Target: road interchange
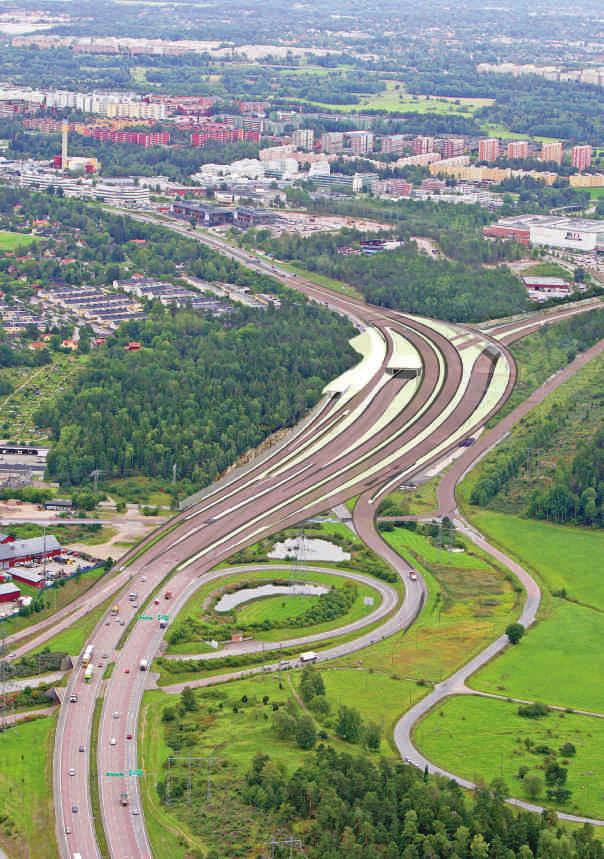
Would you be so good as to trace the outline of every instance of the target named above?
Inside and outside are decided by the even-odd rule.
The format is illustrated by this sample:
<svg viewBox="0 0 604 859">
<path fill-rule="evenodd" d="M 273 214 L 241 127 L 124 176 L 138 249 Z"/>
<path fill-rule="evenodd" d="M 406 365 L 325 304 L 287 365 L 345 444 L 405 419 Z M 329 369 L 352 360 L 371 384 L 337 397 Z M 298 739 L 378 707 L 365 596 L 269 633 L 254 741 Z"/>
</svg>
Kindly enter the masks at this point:
<svg viewBox="0 0 604 859">
<path fill-rule="evenodd" d="M 327 387 L 325 399 L 304 424 L 261 460 L 222 481 L 146 543 L 146 551 L 129 555 L 129 566 L 107 585 L 107 594 L 134 581 L 141 606 L 169 574 L 176 609 L 205 581 L 210 570 L 237 550 L 360 493 L 354 519 L 358 535 L 405 577 L 410 567 L 382 542 L 373 525 L 379 488 L 410 477 L 451 453 L 464 438 L 476 432 L 503 403 L 514 386 L 516 370 L 505 341 L 521 328 L 525 334 L 543 324 L 543 320 L 483 331 L 413 317 L 376 307 L 325 290 L 231 249 L 231 255 L 288 283 L 353 320 L 371 334 L 358 369 L 340 388 Z M 152 854 L 142 815 L 129 813 L 132 808 L 140 809 L 136 777 L 129 778 L 130 810 L 118 803 L 124 780 L 103 776 L 107 772 L 137 771 L 137 717 L 148 673 L 137 669 L 141 659 L 153 660 L 164 633 L 153 623 L 135 622 L 123 642 L 123 627 L 104 618 L 89 640 L 94 643 L 96 670 L 90 683 L 84 684 L 81 669 L 74 671 L 60 715 L 55 748 L 54 777 L 57 834 L 62 857 L 79 852 L 85 859 L 100 856 L 89 791 L 88 753 L 77 752 L 80 747 L 90 749 L 90 732 L 96 699 L 103 696 L 96 753 L 102 821 L 110 855 L 119 859 L 143 859 Z M 421 576 L 415 586 L 407 588 L 401 608 L 378 631 L 384 637 L 408 626 L 420 611 L 425 592 Z M 321 658 L 331 658 L 370 644 L 372 632 L 353 641 L 327 650 Z M 119 597 L 120 615 L 132 610 L 125 591 Z M 85 610 L 81 605 L 62 619 L 66 626 Z M 103 681 L 102 675 L 108 662 L 116 663 L 112 675 Z M 68 702 L 73 690 L 80 696 L 76 705 Z M 102 602 L 92 593 L 88 606 Z M 571 314 L 563 310 L 545 321 Z"/>
</svg>

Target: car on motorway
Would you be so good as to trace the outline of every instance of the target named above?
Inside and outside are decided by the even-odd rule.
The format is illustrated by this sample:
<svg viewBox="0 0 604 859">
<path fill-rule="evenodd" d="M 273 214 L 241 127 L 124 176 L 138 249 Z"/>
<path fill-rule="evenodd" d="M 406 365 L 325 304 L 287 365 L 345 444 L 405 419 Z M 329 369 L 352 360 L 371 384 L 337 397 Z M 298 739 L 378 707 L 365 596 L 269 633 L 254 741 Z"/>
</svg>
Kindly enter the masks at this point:
<svg viewBox="0 0 604 859">
<path fill-rule="evenodd" d="M 154 599 L 154 603 L 155 605 L 159 605 L 160 603 L 159 599 L 155 598 L 157 599 Z"/>
<path fill-rule="evenodd" d="M 115 737 L 111 737 L 109 743 L 110 746 L 114 746 L 117 744 L 117 740 Z"/>
<path fill-rule="evenodd" d="M 77 813 L 79 809 L 78 807 L 79 806 L 74 804 L 71 808 L 72 813 Z"/>
<path fill-rule="evenodd" d="M 120 715 L 118 711 L 114 711 L 112 715 L 113 719 L 115 719 L 119 718 L 119 714 Z"/>
<path fill-rule="evenodd" d="M 140 810 L 137 808 L 135 808 L 132 810 L 132 814 L 135 816 L 136 816 L 140 814 Z"/>
<path fill-rule="evenodd" d="M 142 582 L 146 582 L 147 579 L 146 576 L 142 576 L 141 579 Z"/>
<path fill-rule="evenodd" d="M 471 437 L 470 437 L 460 441 L 458 445 L 460 447 L 468 447 L 472 446 L 475 442 L 475 438 Z"/>
<path fill-rule="evenodd" d="M 69 768 L 68 772 L 69 776 L 75 776 L 76 772 L 75 768 Z"/>
<path fill-rule="evenodd" d="M 86 749 L 85 745 L 80 745 L 79 748 L 79 752 L 85 752 L 86 750 Z"/>
<path fill-rule="evenodd" d="M 78 695 L 76 693 L 72 693 L 69 699 L 71 703 L 77 703 L 78 699 Z"/>
<path fill-rule="evenodd" d="M 70 826 L 65 826 L 65 833 L 66 835 L 70 835 L 72 832 L 72 830 Z"/>
<path fill-rule="evenodd" d="M 130 673 L 130 669 L 129 668 L 125 668 L 124 671 L 125 674 L 129 674 Z"/>
<path fill-rule="evenodd" d="M 417 572 L 413 569 L 409 571 L 409 579 L 412 581 L 416 581 L 417 579 Z"/>
<path fill-rule="evenodd" d="M 124 619 L 120 619 L 119 624 L 121 626 L 125 626 L 125 621 Z"/>
<path fill-rule="evenodd" d="M 133 739 L 133 735 L 132 733 L 128 733 L 126 736 L 127 741 L 128 740 L 132 740 Z"/>
</svg>

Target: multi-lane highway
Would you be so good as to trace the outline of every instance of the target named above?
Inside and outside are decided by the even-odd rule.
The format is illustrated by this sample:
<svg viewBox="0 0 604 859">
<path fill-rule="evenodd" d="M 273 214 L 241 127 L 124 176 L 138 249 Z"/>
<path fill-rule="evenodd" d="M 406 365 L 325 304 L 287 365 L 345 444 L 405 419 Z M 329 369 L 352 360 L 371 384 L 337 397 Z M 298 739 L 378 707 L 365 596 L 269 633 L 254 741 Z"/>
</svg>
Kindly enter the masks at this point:
<svg viewBox="0 0 604 859">
<path fill-rule="evenodd" d="M 355 525 L 362 539 L 389 560 L 403 578 L 410 568 L 378 537 L 373 525 L 377 490 L 403 474 L 411 475 L 446 456 L 487 421 L 509 394 L 515 381 L 515 366 L 497 332 L 486 333 L 372 307 L 283 272 L 213 238 L 202 239 L 257 269 L 270 273 L 355 321 L 365 331 L 354 343 L 362 358 L 356 367 L 327 387 L 324 401 L 303 424 L 263 458 L 221 482 L 156 535 L 142 554 L 133 556 L 117 582 L 128 585 L 119 598 L 119 618 L 103 618 L 89 641 L 94 645 L 93 676 L 86 683 L 83 668 L 74 671 L 60 715 L 56 738 L 54 772 L 58 839 L 63 857 L 79 853 L 86 859 L 100 856 L 89 794 L 89 753 L 96 756 L 101 817 L 110 854 L 117 859 L 142 859 L 152 855 L 138 798 L 137 771 L 137 716 L 148 673 L 140 669 L 141 660 L 152 661 L 164 636 L 156 621 L 139 619 L 130 626 L 120 625 L 141 613 L 133 605 L 141 606 L 169 573 L 172 601 L 159 600 L 174 613 L 217 564 L 245 546 L 359 493 L 363 496 L 355 511 Z M 411 623 L 422 605 L 423 585 L 420 579 L 408 586 L 402 606 L 378 630 L 385 636 Z M 368 644 L 372 632 L 331 649 L 323 655 L 339 655 Z M 90 732 L 96 701 L 102 697 L 97 749 L 90 749 Z M 120 805 L 120 795 L 129 792 L 129 806 Z M 176 230 L 191 234 L 178 224 Z"/>
<path fill-rule="evenodd" d="M 180 601 L 198 579 L 240 547 L 342 501 L 369 486 L 376 487 L 406 467 L 423 467 L 446 453 L 480 425 L 509 393 L 514 381 L 514 366 L 503 347 L 486 335 L 366 306 L 346 297 L 332 295 L 305 282 L 304 290 L 368 327 L 357 346 L 363 356 L 356 369 L 328 388 L 330 399 L 305 426 L 274 453 L 216 489 L 188 511 L 173 529 L 128 567 L 139 604 L 170 571 L 177 569 L 170 582 L 173 599 Z M 97 752 L 101 811 L 110 854 L 121 859 L 152 855 L 138 803 L 135 777 L 106 776 L 108 772 L 126 773 L 137 769 L 136 721 L 147 672 L 139 670 L 140 659 L 152 660 L 163 636 L 154 621 L 137 621 L 120 650 L 116 649 L 124 628 L 112 620 L 103 622 L 92 637 L 95 648 L 95 674 L 87 685 L 80 670 L 74 673 L 68 692 L 77 692 L 78 702 L 62 706 L 57 737 L 55 768 L 58 833 L 64 856 L 77 851 L 87 857 L 99 856 L 89 800 L 87 754 L 77 749 L 90 746 L 90 727 L 97 695 L 104 691 Z M 359 530 L 369 532 L 373 516 L 359 514 Z M 127 595 L 120 600 L 120 615 L 132 613 Z M 404 606 L 410 622 L 417 608 L 410 597 Z M 111 677 L 102 681 L 103 665 L 115 662 Z M 120 795 L 127 788 L 131 805 L 120 806 Z M 421 604 L 420 582 L 415 602 Z"/>
</svg>

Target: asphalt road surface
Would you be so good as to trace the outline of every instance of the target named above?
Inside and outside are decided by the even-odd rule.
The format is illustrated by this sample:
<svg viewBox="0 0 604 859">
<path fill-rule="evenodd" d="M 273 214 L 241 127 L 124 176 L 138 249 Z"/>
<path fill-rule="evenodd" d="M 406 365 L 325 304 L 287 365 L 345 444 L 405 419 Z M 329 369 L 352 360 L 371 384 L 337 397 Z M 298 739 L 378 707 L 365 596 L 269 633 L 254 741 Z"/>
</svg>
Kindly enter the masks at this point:
<svg viewBox="0 0 604 859">
<path fill-rule="evenodd" d="M 117 859 L 144 859 L 152 854 L 140 809 L 137 776 L 128 774 L 137 770 L 137 717 L 148 673 L 140 669 L 141 659 L 150 663 L 158 651 L 164 634 L 155 619 L 144 620 L 127 595 L 129 590 L 137 594 L 136 604 L 141 606 L 160 585 L 160 605 L 170 614 L 206 579 L 211 569 L 240 549 L 360 493 L 363 497 L 354 521 L 357 532 L 404 576 L 410 568 L 375 534 L 373 493 L 393 477 L 422 469 L 456 449 L 460 440 L 476 431 L 509 395 L 515 380 L 515 366 L 503 341 L 465 327 L 438 323 L 374 307 L 334 293 L 283 272 L 213 238 L 197 237 L 256 269 L 275 276 L 361 325 L 373 328 L 383 343 L 383 355 L 357 387 L 335 394 L 277 449 L 211 489 L 199 502 L 156 533 L 142 554 L 129 553 L 129 565 L 116 581 L 127 586 L 118 598 L 119 615 L 126 623 L 139 616 L 130 628 L 111 618 L 103 618 L 89 640 L 94 646 L 94 677 L 86 684 L 83 668 L 74 670 L 65 703 L 61 708 L 55 744 L 54 778 L 58 841 L 63 858 L 79 851 L 85 859 L 99 856 L 90 802 L 88 755 L 92 717 L 97 697 L 103 697 L 96 754 L 102 820 L 111 856 Z M 379 629 L 381 635 L 392 634 L 413 621 L 422 604 L 423 584 L 420 579 L 409 586 L 401 607 Z M 417 381 L 392 368 L 403 339 L 421 358 L 421 374 Z M 321 659 L 342 655 L 370 644 L 376 633 L 366 633 L 353 641 L 323 650 Z M 69 617 L 69 624 L 88 610 L 78 605 Z M 105 665 L 115 662 L 110 678 L 102 680 Z M 120 793 L 129 793 L 129 806 L 120 806 Z M 162 581 L 171 573 L 168 600 Z M 77 703 L 69 703 L 71 693 L 79 695 Z M 176 230 L 190 237 L 191 233 L 179 225 Z"/>
</svg>

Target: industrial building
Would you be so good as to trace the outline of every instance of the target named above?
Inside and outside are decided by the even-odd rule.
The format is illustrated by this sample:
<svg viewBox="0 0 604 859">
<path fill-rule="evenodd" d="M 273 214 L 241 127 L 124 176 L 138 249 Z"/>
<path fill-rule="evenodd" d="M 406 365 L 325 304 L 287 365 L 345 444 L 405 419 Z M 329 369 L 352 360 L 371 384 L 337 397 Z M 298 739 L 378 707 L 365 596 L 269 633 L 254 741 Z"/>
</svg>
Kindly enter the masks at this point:
<svg viewBox="0 0 604 859">
<path fill-rule="evenodd" d="M 0 544 L 0 570 L 14 567 L 15 565 L 57 556 L 61 554 L 61 545 L 53 535 L 46 536 L 8 542 Z M 14 573 L 14 577 L 24 582 L 27 577 L 27 583 L 31 584 L 27 570 L 20 570 Z"/>
<path fill-rule="evenodd" d="M 8 582 L 0 584 L 0 603 L 17 601 L 21 594 L 20 590 L 13 582 Z"/>
<path fill-rule="evenodd" d="M 527 245 L 535 245 L 589 252 L 604 252 L 604 222 L 596 220 L 528 214 L 501 219 L 496 223 L 483 228 L 484 237 L 512 239 Z"/>
</svg>

